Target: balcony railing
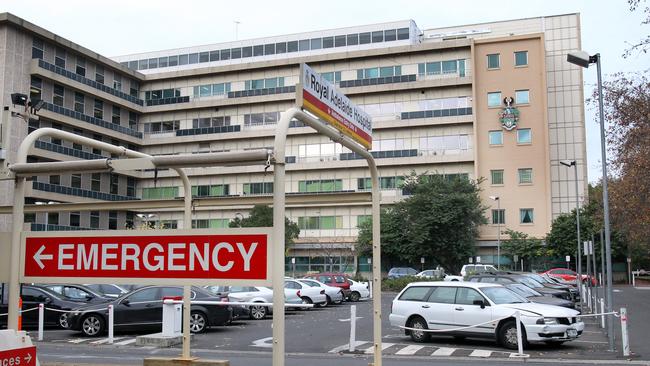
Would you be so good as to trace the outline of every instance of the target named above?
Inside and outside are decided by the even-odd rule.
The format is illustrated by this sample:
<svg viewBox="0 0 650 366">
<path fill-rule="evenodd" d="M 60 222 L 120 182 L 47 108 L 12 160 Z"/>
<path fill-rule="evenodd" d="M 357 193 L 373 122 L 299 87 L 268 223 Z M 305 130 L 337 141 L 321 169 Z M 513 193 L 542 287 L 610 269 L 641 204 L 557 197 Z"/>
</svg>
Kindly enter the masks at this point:
<svg viewBox="0 0 650 366">
<path fill-rule="evenodd" d="M 44 107 L 49 111 L 63 115 L 85 122 L 98 126 L 109 129 L 134 137 L 138 138 L 142 138 L 142 133 L 138 131 L 116 124 L 99 119 L 92 116 L 86 115 L 79 112 L 56 105 L 48 102 L 44 102 Z"/>
<path fill-rule="evenodd" d="M 77 74 L 55 65 L 49 63 L 39 58 L 38 66 L 45 69 L 67 78 L 81 83 L 102 91 L 117 97 L 128 101 L 138 105 L 143 106 L 144 102 L 140 99 L 131 95 L 92 80 Z"/>
<path fill-rule="evenodd" d="M 295 93 L 295 86 L 286 86 L 282 87 L 270 88 L 236 91 L 232 91 L 228 93 L 228 98 L 235 98 L 255 96 L 269 95 L 287 93 Z"/>
<path fill-rule="evenodd" d="M 42 149 L 66 155 L 88 160 L 102 159 L 107 158 L 104 156 L 79 150 L 38 140 L 34 143 L 36 148 Z"/>
<path fill-rule="evenodd" d="M 91 230 L 100 230 L 97 228 L 91 228 L 83 227 L 69 226 L 57 225 L 37 223 L 31 223 L 31 231 L 68 231 Z"/>
<path fill-rule="evenodd" d="M 340 82 L 340 88 L 353 87 L 365 86 L 374 85 L 382 85 L 387 84 L 408 82 L 412 82 L 416 81 L 417 77 L 414 73 L 411 75 L 407 75 L 384 77 L 372 78 L 353 80 L 344 80 Z"/>
<path fill-rule="evenodd" d="M 409 119 L 432 118 L 452 116 L 472 115 L 472 107 L 467 107 L 465 108 L 453 108 L 449 109 L 429 110 L 421 111 L 405 112 L 401 112 L 401 120 Z"/>
<path fill-rule="evenodd" d="M 82 189 L 41 182 L 33 181 L 32 188 L 36 190 L 82 197 L 102 200 L 107 201 L 116 201 L 139 200 L 139 198 L 93 191 Z"/>
<path fill-rule="evenodd" d="M 208 134 L 223 133 L 238 132 L 242 129 L 240 125 L 231 125 L 229 126 L 220 126 L 206 127 L 187 129 L 176 130 L 176 136 L 186 136 Z"/>
<path fill-rule="evenodd" d="M 182 103 L 186 103 L 190 101 L 190 97 L 188 96 L 177 96 L 179 97 L 174 97 L 155 99 L 146 100 L 146 105 L 149 106 L 153 106 L 164 105 Z"/>
<path fill-rule="evenodd" d="M 413 157 L 418 156 L 418 149 L 409 149 L 407 150 L 401 150 L 379 151 L 375 151 L 371 152 L 372 156 L 377 159 L 384 158 L 390 158 Z M 351 160 L 364 159 L 364 157 L 359 154 L 352 152 L 354 153 L 340 153 L 340 160 Z"/>
</svg>

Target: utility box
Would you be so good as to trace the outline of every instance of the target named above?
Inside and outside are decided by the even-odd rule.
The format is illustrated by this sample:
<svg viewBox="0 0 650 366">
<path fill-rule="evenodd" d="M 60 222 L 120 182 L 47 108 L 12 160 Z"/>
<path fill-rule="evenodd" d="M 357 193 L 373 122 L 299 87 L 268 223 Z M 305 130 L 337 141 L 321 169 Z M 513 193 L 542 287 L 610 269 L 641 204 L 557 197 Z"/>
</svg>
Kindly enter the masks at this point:
<svg viewBox="0 0 650 366">
<path fill-rule="evenodd" d="M 175 302 L 183 299 L 179 296 L 173 296 L 171 297 L 164 297 L 163 300 L 162 329 L 162 333 L 163 337 L 176 337 L 181 336 L 182 328 L 182 304 Z"/>
</svg>

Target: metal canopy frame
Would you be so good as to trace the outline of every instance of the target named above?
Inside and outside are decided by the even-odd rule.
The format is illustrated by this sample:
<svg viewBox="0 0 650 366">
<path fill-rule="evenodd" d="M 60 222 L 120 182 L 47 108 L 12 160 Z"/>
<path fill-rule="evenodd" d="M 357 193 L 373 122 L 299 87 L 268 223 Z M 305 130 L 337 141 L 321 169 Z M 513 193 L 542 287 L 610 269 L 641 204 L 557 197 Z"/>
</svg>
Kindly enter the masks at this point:
<svg viewBox="0 0 650 366">
<path fill-rule="evenodd" d="M 158 168 L 170 168 L 176 171 L 184 184 L 184 225 L 191 225 L 192 202 L 191 183 L 182 168 L 187 167 L 224 166 L 262 164 L 267 168 L 272 164 L 274 175 L 273 214 L 274 223 L 273 236 L 274 248 L 271 261 L 272 274 L 274 314 L 273 319 L 273 366 L 284 366 L 285 342 L 284 278 L 285 226 L 285 206 L 286 202 L 285 181 L 285 148 L 290 121 L 295 118 L 365 158 L 370 169 L 372 183 L 372 227 L 373 249 L 372 253 L 374 366 L 381 366 L 381 303 L 380 240 L 380 198 L 378 169 L 372 155 L 361 145 L 302 110 L 295 107 L 286 111 L 278 122 L 273 151 L 266 150 L 167 156 L 153 156 L 52 128 L 41 128 L 28 135 L 19 147 L 16 162 L 9 167 L 16 174 L 14 196 L 10 271 L 8 328 L 17 328 L 19 311 L 20 246 L 25 207 L 24 201 L 26 177 L 36 174 L 59 174 L 63 172 L 88 172 Z M 128 159 L 112 159 L 43 163 L 27 163 L 27 155 L 37 140 L 44 136 L 56 137 L 107 151 Z M 190 314 L 190 286 L 184 286 L 183 342 L 182 359 L 191 359 L 189 326 Z M 139 207 L 146 209 L 146 201 L 129 203 L 132 209 Z"/>
</svg>

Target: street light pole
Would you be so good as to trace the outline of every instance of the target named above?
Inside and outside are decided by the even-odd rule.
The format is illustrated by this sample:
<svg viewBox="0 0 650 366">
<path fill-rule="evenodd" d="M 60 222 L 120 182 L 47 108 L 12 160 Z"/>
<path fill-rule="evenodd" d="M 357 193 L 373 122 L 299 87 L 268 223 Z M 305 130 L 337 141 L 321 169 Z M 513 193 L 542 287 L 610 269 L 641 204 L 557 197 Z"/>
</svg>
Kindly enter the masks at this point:
<svg viewBox="0 0 650 366">
<path fill-rule="evenodd" d="M 577 162 L 578 161 L 574 160 L 567 163 L 567 162 L 560 161 L 560 164 L 569 167 L 574 167 L 575 177 L 576 205 L 576 217 L 577 239 L 577 266 L 576 270 L 577 274 L 576 278 L 580 299 L 581 311 L 582 309 L 583 300 L 582 281 L 582 260 L 581 243 L 580 220 L 579 212 L 580 210 L 579 187 L 578 183 Z"/>
<path fill-rule="evenodd" d="M 606 312 L 612 312 L 613 308 L 613 301 L 611 249 L 610 222 L 609 215 L 607 163 L 604 118 L 603 99 L 601 64 L 601 58 L 599 53 L 592 56 L 583 51 L 570 52 L 567 56 L 567 61 L 573 64 L 586 68 L 591 64 L 595 63 L 597 67 L 598 93 L 601 151 L 602 177 L 603 190 L 604 228 L 607 284 L 606 289 Z M 614 345 L 613 322 L 611 317 L 607 317 L 607 330 L 610 352 L 615 351 Z"/>
</svg>

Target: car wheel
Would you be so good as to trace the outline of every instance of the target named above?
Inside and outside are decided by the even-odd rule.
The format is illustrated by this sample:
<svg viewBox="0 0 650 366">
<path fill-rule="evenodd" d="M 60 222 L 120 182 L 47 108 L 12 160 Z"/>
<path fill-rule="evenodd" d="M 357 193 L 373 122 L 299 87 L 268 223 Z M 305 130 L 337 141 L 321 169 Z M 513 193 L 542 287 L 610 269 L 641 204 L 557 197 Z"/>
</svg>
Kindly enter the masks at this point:
<svg viewBox="0 0 650 366">
<path fill-rule="evenodd" d="M 68 314 L 66 313 L 64 313 L 60 315 L 59 320 L 59 324 L 62 328 L 67 329 L 69 328 L 68 318 Z"/>
<path fill-rule="evenodd" d="M 428 332 L 417 330 L 409 330 L 409 334 L 412 340 L 419 343 L 425 342 L 429 340 L 430 336 Z M 421 329 L 428 329 L 427 325 L 424 319 L 420 317 L 416 317 L 411 320 L 407 326 L 408 328 Z"/>
<path fill-rule="evenodd" d="M 333 303 L 332 300 L 329 295 L 326 295 L 326 302 L 329 306 L 330 305 Z"/>
<path fill-rule="evenodd" d="M 250 309 L 250 318 L 254 320 L 260 320 L 265 318 L 267 314 L 267 310 L 265 306 L 251 306 Z"/>
<path fill-rule="evenodd" d="M 499 329 L 498 340 L 501 345 L 509 349 L 518 349 L 517 333 L 517 329 L 515 321 L 509 320 L 502 325 Z M 522 324 L 522 342 L 524 347 L 526 344 L 526 335 Z"/>
<path fill-rule="evenodd" d="M 305 297 L 300 298 L 302 299 L 302 304 L 313 304 L 313 302 L 310 298 L 305 296 Z M 311 308 L 307 307 L 302 307 L 300 309 L 304 310 L 308 310 Z"/>
<path fill-rule="evenodd" d="M 190 316 L 190 329 L 191 333 L 200 333 L 204 332 L 207 328 L 208 323 L 206 315 L 204 313 L 197 311 L 193 311 Z"/>
<path fill-rule="evenodd" d="M 84 335 L 91 336 L 97 336 L 105 331 L 105 322 L 102 317 L 95 314 L 89 314 L 83 318 L 82 322 L 82 326 L 81 328 Z"/>
<path fill-rule="evenodd" d="M 357 291 L 353 291 L 355 292 L 350 293 L 350 297 L 349 295 L 350 301 L 354 302 L 358 302 L 360 299 L 360 295 Z"/>
</svg>

